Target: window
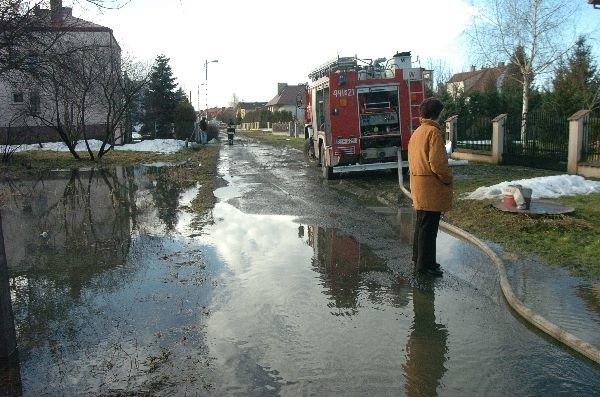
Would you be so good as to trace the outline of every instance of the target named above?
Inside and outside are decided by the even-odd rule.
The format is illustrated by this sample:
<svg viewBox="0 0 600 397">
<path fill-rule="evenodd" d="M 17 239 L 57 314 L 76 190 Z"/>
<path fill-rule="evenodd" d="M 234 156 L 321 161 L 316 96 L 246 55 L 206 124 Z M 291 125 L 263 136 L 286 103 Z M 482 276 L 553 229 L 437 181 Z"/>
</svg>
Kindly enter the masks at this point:
<svg viewBox="0 0 600 397">
<path fill-rule="evenodd" d="M 38 67 L 40 62 L 40 59 L 38 55 L 35 51 L 30 51 L 27 56 L 25 60 L 25 67 L 30 74 L 37 75 L 38 71 Z"/>
<path fill-rule="evenodd" d="M 14 92 L 13 95 L 13 103 L 16 104 L 22 104 L 24 101 L 24 97 L 22 92 Z"/>
<path fill-rule="evenodd" d="M 33 115 L 38 115 L 40 111 L 40 97 L 38 92 L 34 91 L 31 91 L 29 97 L 29 106 L 30 114 Z"/>
</svg>

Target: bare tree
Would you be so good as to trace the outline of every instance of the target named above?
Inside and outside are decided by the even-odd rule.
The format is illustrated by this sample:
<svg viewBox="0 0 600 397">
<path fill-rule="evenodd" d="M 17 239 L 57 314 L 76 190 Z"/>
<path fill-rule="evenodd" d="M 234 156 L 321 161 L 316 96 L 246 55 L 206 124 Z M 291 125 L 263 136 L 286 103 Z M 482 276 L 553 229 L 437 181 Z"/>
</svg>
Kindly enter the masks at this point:
<svg viewBox="0 0 600 397">
<path fill-rule="evenodd" d="M 125 140 L 126 128 L 126 119 L 137 96 L 147 84 L 150 76 L 150 69 L 147 65 L 133 60 L 131 57 L 121 58 L 119 63 L 111 61 L 101 66 L 101 73 L 98 83 L 101 94 L 101 103 L 105 110 L 105 115 L 104 130 L 102 140 L 102 145 L 98 152 L 98 158 L 100 158 L 112 148 L 115 142 Z"/>
<path fill-rule="evenodd" d="M 70 45 L 61 43 L 56 45 L 57 50 L 35 75 L 21 75 L 24 79 L 22 84 L 37 87 L 41 100 L 35 112 L 25 107 L 22 119 L 31 123 L 41 125 L 56 131 L 73 156 L 80 159 L 75 147 L 82 139 L 85 143 L 86 150 L 90 159 L 100 158 L 112 148 L 116 142 L 123 140 L 125 131 L 124 125 L 126 116 L 134 99 L 148 81 L 149 68 L 128 58 L 122 60 L 119 48 L 105 42 L 98 41 L 88 42 L 85 47 L 78 47 L 69 52 L 61 47 Z M 101 148 L 95 154 L 88 142 L 92 137 L 100 138 L 102 142 Z M 93 137 L 88 133 L 92 128 L 95 132 Z"/>
<path fill-rule="evenodd" d="M 574 19 L 578 14 L 580 7 L 575 1 L 549 0 L 483 0 L 480 4 L 479 11 L 471 28 L 467 30 L 467 34 L 478 56 L 489 64 L 508 61 L 518 67 L 519 73 L 509 77 L 516 79 L 522 87 L 521 139 L 524 145 L 527 139 L 526 132 L 530 90 L 534 77 L 546 72 L 548 68 L 569 50 L 574 40 L 567 38 L 576 36 Z M 522 48 L 522 56 L 516 56 L 521 52 L 515 50 Z"/>
<path fill-rule="evenodd" d="M 90 159 L 97 158 L 88 142 L 90 129 L 104 141 L 97 155 L 98 159 L 112 148 L 115 142 L 122 138 L 123 123 L 129 107 L 135 96 L 146 82 L 148 73 L 144 68 L 130 61 L 121 59 L 121 50 L 108 28 L 86 28 L 87 22 L 71 17 L 69 8 L 67 18 L 50 15 L 57 9 L 62 13 L 61 2 L 52 0 L 55 4 L 51 10 L 34 9 L 27 17 L 23 17 L 23 6 L 29 13 L 32 2 L 9 0 L 14 7 L 6 14 L 26 22 L 33 20 L 23 34 L 4 35 L 6 45 L 0 52 L 8 54 L 6 58 L 12 60 L 0 73 L 0 78 L 15 88 L 21 88 L 21 92 L 29 92 L 29 106 L 23 106 L 12 120 L 21 128 L 45 127 L 56 131 L 75 159 L 80 157 L 75 149 L 79 141 L 83 139 Z M 118 2 L 112 0 L 93 1 L 94 5 L 107 7 Z M 14 38 L 19 37 L 30 45 L 23 56 L 15 57 L 14 54 L 22 54 L 25 47 Z M 80 22 L 82 26 L 72 26 Z M 10 22 L 13 27 L 17 22 Z M 0 11 L 8 9 L 0 7 Z"/>
<path fill-rule="evenodd" d="M 51 24 L 52 14 L 41 8 L 56 2 L 53 0 L 0 0 L 0 77 L 8 71 L 25 70 L 31 66 L 31 50 L 35 49 L 36 54 L 43 54 L 54 46 L 65 30 L 53 28 Z M 110 9 L 119 9 L 131 0 L 79 0 L 78 3 L 87 3 L 99 8 Z M 40 31 L 44 31 L 44 35 L 40 35 Z"/>
<path fill-rule="evenodd" d="M 13 87 L 20 87 L 23 91 L 34 88 L 39 99 L 35 110 L 30 106 L 23 106 L 16 115 L 21 121 L 21 125 L 36 128 L 43 126 L 56 131 L 74 157 L 78 159 L 80 155 L 74 150 L 86 127 L 86 113 L 89 107 L 93 107 L 92 89 L 98 73 L 87 58 L 89 51 L 95 51 L 93 43 L 79 47 L 73 47 L 66 35 L 44 55 L 43 60 L 36 67 L 34 71 L 11 73 L 10 79 Z"/>
<path fill-rule="evenodd" d="M 433 83 L 432 87 L 435 93 L 438 93 L 446 91 L 446 85 L 452 76 L 453 74 L 450 67 L 446 61 L 441 59 L 427 59 L 425 62 L 427 69 L 432 71 L 433 77 Z"/>
<path fill-rule="evenodd" d="M 43 52 L 55 44 L 57 34 L 47 35 L 42 39 L 37 32 L 39 27 L 42 23 L 42 17 L 38 12 L 41 1 L 3 0 L 0 4 L 0 77 L 8 72 L 16 70 L 26 70 L 28 65 L 28 58 L 32 49 Z"/>
</svg>

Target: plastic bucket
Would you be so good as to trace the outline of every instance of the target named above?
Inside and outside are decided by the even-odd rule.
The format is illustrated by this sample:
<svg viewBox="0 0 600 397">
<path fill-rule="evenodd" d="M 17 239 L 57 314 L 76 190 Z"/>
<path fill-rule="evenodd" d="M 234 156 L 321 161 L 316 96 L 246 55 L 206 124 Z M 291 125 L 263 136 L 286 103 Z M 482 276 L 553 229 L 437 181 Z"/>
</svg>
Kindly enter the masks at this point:
<svg viewBox="0 0 600 397">
<path fill-rule="evenodd" d="M 530 188 L 522 188 L 521 191 L 525 201 L 525 209 L 530 209 L 531 203 L 532 189 Z"/>
<path fill-rule="evenodd" d="M 508 208 L 512 208 L 517 206 L 517 205 L 512 194 L 510 195 L 504 195 L 502 201 L 503 206 Z"/>
</svg>

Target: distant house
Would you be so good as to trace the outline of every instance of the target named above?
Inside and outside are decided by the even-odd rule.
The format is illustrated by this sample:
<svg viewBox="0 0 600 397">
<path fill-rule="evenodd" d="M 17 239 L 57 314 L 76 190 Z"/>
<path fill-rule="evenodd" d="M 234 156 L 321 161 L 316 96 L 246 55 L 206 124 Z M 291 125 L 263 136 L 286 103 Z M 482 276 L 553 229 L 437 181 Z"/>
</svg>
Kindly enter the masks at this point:
<svg viewBox="0 0 600 397">
<path fill-rule="evenodd" d="M 107 110 L 111 105 L 102 93 L 102 82 L 115 80 L 121 73 L 121 49 L 111 29 L 73 16 L 71 7 L 62 7 L 62 0 L 51 0 L 51 9 L 44 9 L 37 5 L 32 14 L 33 21 L 31 29 L 38 38 L 38 43 L 42 48 L 27 48 L 26 69 L 5 73 L 0 80 L 0 140 L 5 141 L 9 139 L 14 143 L 61 140 L 54 126 L 70 129 L 91 138 L 100 137 L 105 131 Z"/>
<path fill-rule="evenodd" d="M 306 86 L 302 84 L 300 85 L 289 85 L 285 83 L 278 83 L 278 94 L 265 105 L 271 112 L 280 111 L 289 111 L 295 118 L 297 115 L 297 120 L 304 120 L 304 110 L 302 107 L 298 108 L 298 101 L 301 100 L 303 104 L 305 97 Z"/>
<path fill-rule="evenodd" d="M 506 71 L 506 67 L 503 63 L 499 63 L 497 67 L 477 69 L 473 65 L 470 71 L 458 73 L 451 77 L 446 86 L 447 92 L 455 98 L 462 95 L 469 95 L 473 92 L 483 92 L 493 83 L 500 92 Z"/>
<path fill-rule="evenodd" d="M 240 119 L 244 119 L 247 113 L 264 107 L 267 103 L 268 102 L 238 102 L 237 107 L 237 111 L 236 116 L 240 118 Z"/>
</svg>

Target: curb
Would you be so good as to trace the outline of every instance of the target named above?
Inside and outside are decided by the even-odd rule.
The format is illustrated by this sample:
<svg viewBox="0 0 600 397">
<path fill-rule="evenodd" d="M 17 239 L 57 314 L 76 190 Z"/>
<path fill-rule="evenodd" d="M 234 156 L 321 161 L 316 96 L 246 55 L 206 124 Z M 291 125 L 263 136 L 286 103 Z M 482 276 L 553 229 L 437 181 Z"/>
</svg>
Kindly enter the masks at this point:
<svg viewBox="0 0 600 397">
<path fill-rule="evenodd" d="M 500 285 L 503 295 L 510 307 L 518 313 L 523 318 L 538 329 L 560 342 L 591 360 L 597 364 L 600 364 L 600 349 L 578 338 L 562 328 L 554 324 L 524 305 L 515 295 L 509 282 L 503 260 L 490 248 L 483 242 L 471 234 L 455 226 L 441 220 L 440 225 L 441 229 L 462 239 L 478 247 L 494 262 L 500 281 Z M 412 200 L 411 193 L 400 182 L 400 189 L 405 196 Z"/>
</svg>

